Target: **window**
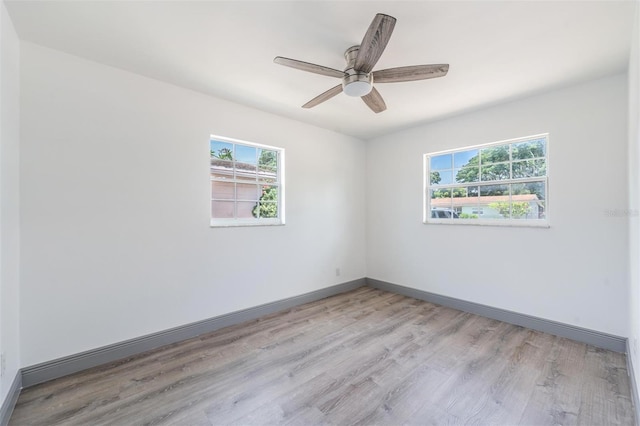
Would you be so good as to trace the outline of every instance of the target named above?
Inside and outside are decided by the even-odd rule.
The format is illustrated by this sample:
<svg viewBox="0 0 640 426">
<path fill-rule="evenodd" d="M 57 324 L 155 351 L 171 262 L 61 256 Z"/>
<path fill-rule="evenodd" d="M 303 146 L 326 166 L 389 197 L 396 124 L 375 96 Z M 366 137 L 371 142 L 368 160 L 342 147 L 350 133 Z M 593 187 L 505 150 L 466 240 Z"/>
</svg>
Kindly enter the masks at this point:
<svg viewBox="0 0 640 426">
<path fill-rule="evenodd" d="M 284 149 L 219 137 L 213 135 L 210 139 L 211 216 L 211 226 L 274 225 L 284 224 Z"/>
<path fill-rule="evenodd" d="M 425 186 L 424 219 L 425 223 L 445 223 L 548 226 L 548 135 L 546 134 L 454 150 L 424 154 Z"/>
</svg>

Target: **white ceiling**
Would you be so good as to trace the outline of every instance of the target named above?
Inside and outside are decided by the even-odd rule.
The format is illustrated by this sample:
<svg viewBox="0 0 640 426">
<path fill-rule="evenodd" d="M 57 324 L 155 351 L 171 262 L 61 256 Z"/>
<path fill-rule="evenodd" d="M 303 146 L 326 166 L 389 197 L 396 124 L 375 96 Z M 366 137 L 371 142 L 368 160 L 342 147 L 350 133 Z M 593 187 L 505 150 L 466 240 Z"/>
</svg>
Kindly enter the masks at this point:
<svg viewBox="0 0 640 426">
<path fill-rule="evenodd" d="M 480 107 L 623 71 L 627 68 L 632 29 L 633 1 L 249 1 L 44 1 L 4 0 L 16 29 L 22 39 L 170 83 L 364 139 Z M 337 84 L 340 80 L 276 65 L 272 59 L 279 55 L 340 69 L 344 68 L 343 52 L 350 46 L 359 44 L 373 17 L 378 11 L 397 17 L 397 23 L 389 44 L 374 70 L 399 66 L 438 63 L 450 63 L 450 73 L 443 79 L 376 85 L 389 109 L 376 115 L 359 99 L 342 94 L 312 109 L 301 109 L 302 104 Z"/>
</svg>

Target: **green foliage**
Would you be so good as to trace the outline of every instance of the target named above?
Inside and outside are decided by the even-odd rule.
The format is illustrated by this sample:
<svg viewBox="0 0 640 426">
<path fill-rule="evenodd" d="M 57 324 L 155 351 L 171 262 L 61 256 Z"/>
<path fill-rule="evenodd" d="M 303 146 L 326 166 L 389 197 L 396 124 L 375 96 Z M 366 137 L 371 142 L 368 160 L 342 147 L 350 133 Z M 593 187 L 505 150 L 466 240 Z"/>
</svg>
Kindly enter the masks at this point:
<svg viewBox="0 0 640 426">
<path fill-rule="evenodd" d="M 433 198 L 450 198 L 451 196 L 451 192 L 447 189 L 438 189 L 440 190 L 435 190 L 433 193 Z"/>
<path fill-rule="evenodd" d="M 430 184 L 433 185 L 440 183 L 441 179 L 440 173 L 436 171 L 437 172 L 431 172 L 430 175 Z"/>
<path fill-rule="evenodd" d="M 494 203 L 490 203 L 489 206 L 492 209 L 497 210 L 499 214 L 506 218 L 509 218 L 510 212 L 509 202 L 495 202 Z"/>
<path fill-rule="evenodd" d="M 477 214 L 461 213 L 459 214 L 459 218 L 466 219 L 478 219 L 478 215 Z"/>
<path fill-rule="evenodd" d="M 513 162 L 512 167 L 513 178 L 522 178 L 544 176 L 546 173 L 546 164 L 545 160 L 538 159 L 536 160 L 528 160 Z"/>
<path fill-rule="evenodd" d="M 278 213 L 277 212 L 277 198 L 278 196 L 277 187 L 264 186 L 263 189 L 262 194 L 258 202 L 252 211 L 253 216 L 257 218 L 276 218 Z"/>
<path fill-rule="evenodd" d="M 509 160 L 509 153 L 508 146 L 500 146 L 482 149 L 478 155 L 472 156 L 462 169 L 460 169 L 456 175 L 456 181 L 461 183 L 478 182 L 480 177 L 480 163 L 482 163 L 482 180 L 486 181 L 491 180 L 496 180 L 509 178 L 509 168 L 508 164 L 492 164 Z"/>
<path fill-rule="evenodd" d="M 503 180 L 510 179 L 510 168 L 508 163 L 502 163 L 500 164 L 482 165 L 481 181 Z"/>
<path fill-rule="evenodd" d="M 456 182 L 461 183 L 465 183 L 478 182 L 479 178 L 478 156 L 473 156 L 469 161 L 465 167 L 459 170 L 456 174 Z"/>
<path fill-rule="evenodd" d="M 227 148 L 220 148 L 216 154 L 212 149 L 210 152 L 211 156 L 222 160 L 233 160 L 233 157 L 232 150 Z"/>
<path fill-rule="evenodd" d="M 276 169 L 277 165 L 277 153 L 274 151 L 262 150 L 258 162 L 259 166 L 264 167 L 273 168 L 271 169 Z"/>
<path fill-rule="evenodd" d="M 512 144 L 512 159 L 514 160 L 536 158 L 541 158 L 545 156 L 545 142 L 542 140 L 537 140 L 535 141 L 531 141 L 520 143 Z"/>
<path fill-rule="evenodd" d="M 509 145 L 500 145 L 497 146 L 481 149 L 480 153 L 482 164 L 494 163 L 508 161 L 509 159 Z"/>
<path fill-rule="evenodd" d="M 511 213 L 512 218 L 520 218 L 529 214 L 531 210 L 531 205 L 527 202 L 512 202 Z"/>
<path fill-rule="evenodd" d="M 487 185 L 479 187 L 479 196 L 498 196 L 509 195 L 509 185 Z"/>
<path fill-rule="evenodd" d="M 452 190 L 452 194 L 454 198 L 466 197 L 468 196 L 466 188 L 455 188 Z"/>
<path fill-rule="evenodd" d="M 506 218 L 509 218 L 511 213 L 511 218 L 517 219 L 527 215 L 531 210 L 531 205 L 527 202 L 511 202 L 511 210 L 508 202 L 495 202 L 488 204 L 490 208 L 498 211 L 500 215 Z"/>
<path fill-rule="evenodd" d="M 451 188 L 453 189 L 446 188 L 441 189 L 433 191 L 433 198 L 449 198 L 452 196 L 455 198 L 460 198 L 468 196 L 467 188 Z"/>
<path fill-rule="evenodd" d="M 544 176 L 546 174 L 545 145 L 543 140 L 511 144 L 512 155 L 512 176 L 510 176 L 509 163 L 500 163 L 509 161 L 508 145 L 487 148 L 480 150 L 479 154 L 472 157 L 456 174 L 456 182 L 463 183 L 469 183 L 482 181 L 503 180 L 511 178 L 520 178 Z M 539 199 L 544 199 L 544 187 L 538 182 L 531 182 L 512 186 L 512 194 L 536 194 Z M 505 195 L 505 191 L 499 187 L 495 186 L 483 189 L 481 196 Z"/>
</svg>

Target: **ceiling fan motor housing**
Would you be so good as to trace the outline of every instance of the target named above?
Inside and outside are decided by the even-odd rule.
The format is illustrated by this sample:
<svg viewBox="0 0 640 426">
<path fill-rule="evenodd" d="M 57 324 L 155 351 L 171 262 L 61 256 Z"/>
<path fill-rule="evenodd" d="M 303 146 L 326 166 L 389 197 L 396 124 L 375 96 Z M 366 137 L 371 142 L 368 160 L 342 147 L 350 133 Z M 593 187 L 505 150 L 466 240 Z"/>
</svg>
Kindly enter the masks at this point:
<svg viewBox="0 0 640 426">
<path fill-rule="evenodd" d="M 358 97 L 364 96 L 370 93 L 373 87 L 373 78 L 372 73 L 367 73 L 359 72 L 354 69 L 354 65 L 360 46 L 353 46 L 346 50 L 344 55 L 347 62 L 347 66 L 344 71 L 346 75 L 343 79 L 342 84 L 344 93 L 349 96 Z"/>
</svg>

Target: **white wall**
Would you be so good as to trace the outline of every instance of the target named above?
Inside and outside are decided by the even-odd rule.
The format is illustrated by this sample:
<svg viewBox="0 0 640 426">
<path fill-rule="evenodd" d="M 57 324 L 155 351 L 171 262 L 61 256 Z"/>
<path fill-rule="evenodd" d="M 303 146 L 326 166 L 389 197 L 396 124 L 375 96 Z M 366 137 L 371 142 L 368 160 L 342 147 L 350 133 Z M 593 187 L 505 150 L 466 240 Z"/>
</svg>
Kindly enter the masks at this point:
<svg viewBox="0 0 640 426">
<path fill-rule="evenodd" d="M 627 206 L 627 93 L 626 74 L 612 77 L 485 109 L 372 140 L 367 146 L 367 248 L 368 277 L 444 295 L 617 335 L 627 336 L 628 259 L 627 244 L 628 223 L 624 216 L 610 217 L 605 214 L 607 209 L 625 210 Z M 537 134 L 549 132 L 550 154 L 549 212 L 552 227 L 548 229 L 468 226 L 458 225 L 426 225 L 422 223 L 423 153 Z"/>
<path fill-rule="evenodd" d="M 629 222 L 625 216 L 606 216 L 606 211 L 627 209 L 627 80 L 624 74 L 481 110 L 365 142 L 206 96 L 24 42 L 21 46 L 21 150 L 20 154 L 22 255 L 20 314 L 23 367 L 187 323 L 303 293 L 365 276 L 622 336 L 628 336 Z M 550 132 L 550 229 L 422 225 L 422 153 L 534 134 Z M 287 225 L 282 227 L 209 229 L 208 137 L 211 133 L 284 147 L 287 151 Z M 450 254 L 469 246 L 467 257 L 458 260 Z M 584 210 L 584 199 L 593 201 L 593 208 Z"/>
<path fill-rule="evenodd" d="M 640 5 L 636 3 L 633 38 L 631 43 L 630 60 L 628 74 L 628 92 L 629 96 L 628 105 L 628 114 L 629 120 L 628 124 L 629 140 L 628 149 L 629 171 L 629 254 L 630 273 L 629 322 L 629 335 L 630 359 L 633 364 L 636 384 L 640 385 L 640 356 L 638 339 L 640 335 L 640 220 L 638 213 L 640 209 L 640 73 Z"/>
<path fill-rule="evenodd" d="M 21 171 L 22 266 L 21 311 L 22 363 L 23 367 L 161 330 L 304 293 L 365 276 L 364 209 L 365 145 L 362 141 L 213 98 L 24 42 L 21 46 L 21 116 L 22 126 Z M 209 134 L 226 136 L 286 148 L 286 226 L 210 229 Z M 336 277 L 336 267 L 341 268 L 341 276 Z"/>
<path fill-rule="evenodd" d="M 20 245 L 19 222 L 19 86 L 19 43 L 18 38 L 3 2 L 0 2 L 0 352 L 6 355 L 6 369 L 0 380 L 0 405 L 4 400 L 20 366 L 19 323 L 19 261 Z"/>
</svg>

